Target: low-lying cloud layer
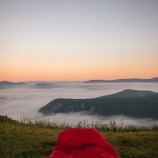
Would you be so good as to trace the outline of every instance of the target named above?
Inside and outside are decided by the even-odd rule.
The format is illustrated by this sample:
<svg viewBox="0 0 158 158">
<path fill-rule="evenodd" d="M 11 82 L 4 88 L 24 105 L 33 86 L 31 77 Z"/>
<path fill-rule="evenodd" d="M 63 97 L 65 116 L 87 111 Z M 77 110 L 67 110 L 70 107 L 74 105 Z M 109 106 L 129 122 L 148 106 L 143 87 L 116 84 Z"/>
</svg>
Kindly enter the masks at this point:
<svg viewBox="0 0 158 158">
<path fill-rule="evenodd" d="M 121 91 L 125 89 L 149 90 L 153 91 L 158 92 L 158 83 L 101 83 L 97 84 L 91 83 L 86 83 L 74 82 L 70 83 L 60 82 L 56 83 L 54 82 L 48 83 L 50 82 L 31 82 L 23 84 L 23 87 L 19 87 L 0 89 L 0 114 L 7 115 L 12 118 L 19 119 L 23 117 L 26 118 L 33 119 L 33 120 L 45 117 L 38 113 L 38 109 L 54 99 L 59 98 L 91 98 L 105 95 L 110 94 Z M 65 121 L 66 122 L 72 124 L 78 123 L 80 121 L 85 121 L 89 123 L 100 121 L 104 123 L 109 123 L 109 121 L 116 121 L 117 123 L 141 125 L 146 126 L 156 123 L 157 122 L 147 118 L 145 119 L 138 119 L 121 116 L 114 116 L 108 117 L 94 116 L 83 113 L 70 113 L 68 114 L 57 114 L 47 117 L 51 120 L 55 120 L 61 122 Z"/>
</svg>

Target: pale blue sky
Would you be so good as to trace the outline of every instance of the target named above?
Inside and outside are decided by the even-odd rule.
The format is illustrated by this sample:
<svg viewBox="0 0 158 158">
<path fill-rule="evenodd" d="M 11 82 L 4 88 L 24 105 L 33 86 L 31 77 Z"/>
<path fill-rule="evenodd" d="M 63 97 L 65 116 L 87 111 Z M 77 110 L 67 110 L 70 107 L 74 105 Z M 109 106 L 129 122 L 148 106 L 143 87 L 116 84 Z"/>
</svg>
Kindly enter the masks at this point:
<svg viewBox="0 0 158 158">
<path fill-rule="evenodd" d="M 94 78 L 96 79 L 126 77 L 148 77 L 158 75 L 158 0 L 0 0 L 0 19 L 1 23 L 0 28 L 0 53 L 2 80 L 6 79 L 19 80 L 31 80 L 31 78 L 25 78 L 19 76 L 23 75 L 21 71 L 25 70 L 29 77 L 34 72 L 38 72 L 39 79 L 54 80 L 81 80 Z M 16 73 L 15 77 L 10 73 L 10 69 Z M 48 76 L 44 78 L 40 78 L 41 74 Z M 33 77 L 32 80 L 37 79 Z M 60 74 L 65 73 L 63 76 Z M 33 71 L 32 73 L 28 72 Z"/>
</svg>

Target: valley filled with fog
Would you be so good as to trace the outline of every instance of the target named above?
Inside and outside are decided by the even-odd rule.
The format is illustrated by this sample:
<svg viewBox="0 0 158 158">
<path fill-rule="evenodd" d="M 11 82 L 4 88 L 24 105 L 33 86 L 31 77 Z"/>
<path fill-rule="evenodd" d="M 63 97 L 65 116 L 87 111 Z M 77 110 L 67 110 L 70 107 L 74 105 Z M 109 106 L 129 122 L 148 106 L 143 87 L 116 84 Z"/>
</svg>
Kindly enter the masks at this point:
<svg viewBox="0 0 158 158">
<path fill-rule="evenodd" d="M 9 117 L 16 119 L 28 119 L 35 120 L 40 119 L 47 118 L 51 121 L 52 120 L 58 122 L 66 122 L 70 124 L 75 124 L 81 121 L 88 123 L 92 123 L 99 122 L 108 123 L 111 121 L 115 121 L 120 124 L 131 124 L 143 126 L 149 126 L 153 124 L 158 123 L 158 120 L 153 120 L 148 118 L 144 119 L 139 119 L 122 116 L 115 116 L 105 117 L 97 115 L 89 115 L 85 113 L 80 113 L 56 114 L 49 116 L 44 116 L 37 111 L 41 108 L 54 99 L 59 98 L 76 98 L 74 99 L 83 98 L 92 98 L 115 93 L 127 89 L 144 90 L 148 90 L 158 92 L 158 83 L 135 83 L 137 82 L 129 83 L 126 82 L 122 83 L 92 83 L 70 82 L 27 82 L 22 84 L 11 87 L 0 87 L 0 115 L 6 115 Z"/>
</svg>

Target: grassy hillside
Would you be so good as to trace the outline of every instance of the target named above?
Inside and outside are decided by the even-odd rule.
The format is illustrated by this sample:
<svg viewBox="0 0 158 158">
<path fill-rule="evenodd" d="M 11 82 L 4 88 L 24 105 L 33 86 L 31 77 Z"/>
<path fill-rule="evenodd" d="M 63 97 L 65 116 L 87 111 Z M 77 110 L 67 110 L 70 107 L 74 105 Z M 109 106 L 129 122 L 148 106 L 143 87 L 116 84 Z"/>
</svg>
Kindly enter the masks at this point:
<svg viewBox="0 0 158 158">
<path fill-rule="evenodd" d="M 46 123 L 45 121 L 41 122 L 37 122 L 34 124 L 31 122 L 20 123 L 12 120 L 5 117 L 0 116 L 0 158 L 42 158 L 50 153 L 55 144 L 58 135 L 60 131 L 69 127 L 66 124 L 58 125 L 54 123 Z M 98 124 L 92 125 L 92 127 L 100 131 L 103 136 L 112 144 L 117 151 L 121 158 L 158 158 L 158 149 L 157 151 L 158 143 L 158 125 L 151 128 L 138 128 L 131 126 L 121 127 L 123 126 L 117 126 L 114 122 L 108 125 Z M 85 125 L 80 123 L 77 126 L 81 127 Z"/>
</svg>

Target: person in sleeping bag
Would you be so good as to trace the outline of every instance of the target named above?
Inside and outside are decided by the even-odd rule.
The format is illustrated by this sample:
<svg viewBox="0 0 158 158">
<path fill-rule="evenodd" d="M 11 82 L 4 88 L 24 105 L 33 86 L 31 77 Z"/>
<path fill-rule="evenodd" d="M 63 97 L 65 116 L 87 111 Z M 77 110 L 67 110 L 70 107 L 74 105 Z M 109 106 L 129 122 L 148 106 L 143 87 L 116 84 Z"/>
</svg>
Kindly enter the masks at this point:
<svg viewBox="0 0 158 158">
<path fill-rule="evenodd" d="M 59 134 L 55 147 L 49 156 L 45 157 L 48 158 L 118 158 L 118 156 L 116 152 L 112 146 L 109 143 L 99 132 L 94 129 L 88 128 L 71 128 L 63 131 Z"/>
</svg>

